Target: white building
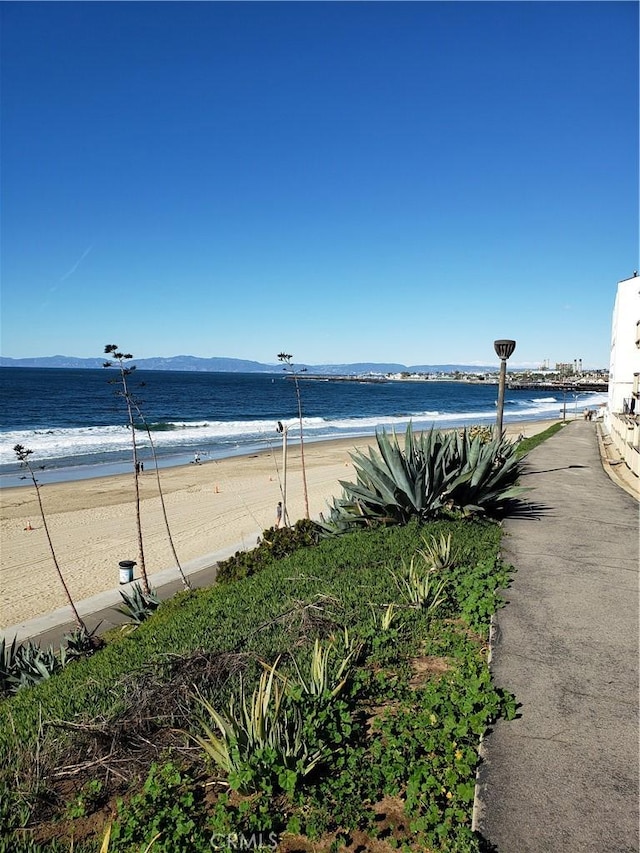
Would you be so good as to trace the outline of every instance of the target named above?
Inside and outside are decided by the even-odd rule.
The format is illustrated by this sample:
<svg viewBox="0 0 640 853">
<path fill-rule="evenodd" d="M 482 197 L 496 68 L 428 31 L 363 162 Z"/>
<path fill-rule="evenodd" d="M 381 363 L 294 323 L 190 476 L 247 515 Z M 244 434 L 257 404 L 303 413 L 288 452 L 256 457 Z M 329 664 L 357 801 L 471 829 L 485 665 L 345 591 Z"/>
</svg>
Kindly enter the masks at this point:
<svg viewBox="0 0 640 853">
<path fill-rule="evenodd" d="M 605 418 L 605 427 L 610 434 L 622 458 L 636 475 L 640 477 L 640 416 L 640 373 L 640 277 L 636 272 L 633 277 L 619 282 L 614 305 L 612 327 L 608 403 Z"/>
</svg>

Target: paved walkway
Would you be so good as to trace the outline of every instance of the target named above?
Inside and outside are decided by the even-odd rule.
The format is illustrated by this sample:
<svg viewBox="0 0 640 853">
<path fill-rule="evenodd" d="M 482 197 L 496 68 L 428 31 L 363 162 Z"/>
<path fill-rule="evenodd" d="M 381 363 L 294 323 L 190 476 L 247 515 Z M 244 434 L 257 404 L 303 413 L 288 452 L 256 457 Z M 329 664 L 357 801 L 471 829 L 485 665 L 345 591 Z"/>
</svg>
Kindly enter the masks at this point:
<svg viewBox="0 0 640 853">
<path fill-rule="evenodd" d="M 491 667 L 497 684 L 514 692 L 520 705 L 518 720 L 506 723 L 501 720 L 484 741 L 476 808 L 476 826 L 497 853 L 636 853 L 639 849 L 638 781 L 639 777 L 638 677 L 639 609 L 639 504 L 603 472 L 594 423 L 576 421 L 530 453 L 523 483 L 533 488 L 528 498 L 539 507 L 531 517 L 514 518 L 505 522 L 504 557 L 518 569 L 513 582 L 505 594 L 508 605 L 497 614 Z"/>
</svg>

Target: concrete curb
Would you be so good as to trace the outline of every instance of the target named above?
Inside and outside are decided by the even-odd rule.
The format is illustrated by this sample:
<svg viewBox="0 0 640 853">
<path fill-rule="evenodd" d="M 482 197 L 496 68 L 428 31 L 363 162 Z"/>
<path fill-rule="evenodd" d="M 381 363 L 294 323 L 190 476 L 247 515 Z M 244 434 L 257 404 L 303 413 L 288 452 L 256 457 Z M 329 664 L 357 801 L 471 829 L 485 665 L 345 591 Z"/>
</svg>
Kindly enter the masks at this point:
<svg viewBox="0 0 640 853">
<path fill-rule="evenodd" d="M 472 810 L 472 817 L 471 828 L 473 832 L 479 832 L 482 821 L 484 808 L 482 799 L 480 795 L 480 767 L 486 758 L 485 751 L 485 734 L 483 733 L 480 738 L 478 746 L 478 752 L 479 760 L 475 778 L 474 798 Z M 491 618 L 489 630 L 487 664 L 490 669 L 491 667 L 495 637 L 497 630 L 495 618 L 495 613 Z"/>
<path fill-rule="evenodd" d="M 612 442 L 604 431 L 601 423 L 597 423 L 598 446 L 604 471 L 612 481 L 640 503 L 640 481 L 628 468 L 622 459 L 618 455 Z"/>
</svg>

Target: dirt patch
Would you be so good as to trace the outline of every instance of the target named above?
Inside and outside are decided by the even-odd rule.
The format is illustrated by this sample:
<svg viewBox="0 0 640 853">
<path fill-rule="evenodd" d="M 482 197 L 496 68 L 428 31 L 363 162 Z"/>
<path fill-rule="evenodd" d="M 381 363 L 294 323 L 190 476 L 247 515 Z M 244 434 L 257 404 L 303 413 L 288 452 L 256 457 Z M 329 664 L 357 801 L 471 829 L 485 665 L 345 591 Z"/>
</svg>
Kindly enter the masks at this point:
<svg viewBox="0 0 640 853">
<path fill-rule="evenodd" d="M 409 682 L 410 689 L 417 690 L 423 687 L 432 677 L 441 675 L 450 669 L 450 663 L 446 658 L 435 656 L 420 656 L 411 660 L 412 677 Z"/>
</svg>

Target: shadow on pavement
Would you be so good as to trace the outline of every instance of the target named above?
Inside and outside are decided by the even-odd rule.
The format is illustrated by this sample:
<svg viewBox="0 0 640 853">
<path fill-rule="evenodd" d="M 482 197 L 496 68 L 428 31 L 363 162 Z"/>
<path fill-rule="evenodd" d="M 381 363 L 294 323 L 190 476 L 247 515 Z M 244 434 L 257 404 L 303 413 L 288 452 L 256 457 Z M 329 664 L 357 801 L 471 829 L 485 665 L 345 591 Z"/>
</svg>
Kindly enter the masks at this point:
<svg viewBox="0 0 640 853">
<path fill-rule="evenodd" d="M 476 833 L 476 839 L 478 842 L 478 847 L 479 853 L 501 853 L 496 846 L 487 840 L 484 836 L 479 833 Z"/>
<path fill-rule="evenodd" d="M 511 508 L 506 518 L 511 519 L 524 519 L 537 520 L 545 517 L 549 515 L 552 508 L 546 504 L 534 502 L 522 501 Z"/>
<path fill-rule="evenodd" d="M 565 470 L 576 469 L 585 469 L 590 466 L 576 464 L 574 465 L 563 466 L 551 469 L 535 470 L 531 471 L 531 470 L 523 472 L 521 476 L 524 477 L 538 474 L 542 474 Z"/>
</svg>

